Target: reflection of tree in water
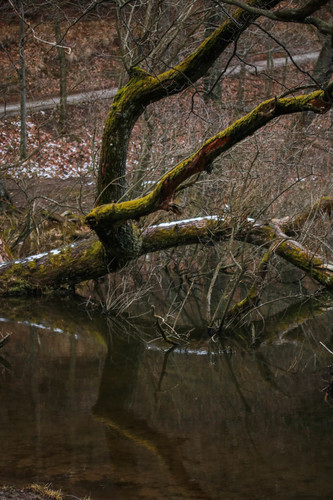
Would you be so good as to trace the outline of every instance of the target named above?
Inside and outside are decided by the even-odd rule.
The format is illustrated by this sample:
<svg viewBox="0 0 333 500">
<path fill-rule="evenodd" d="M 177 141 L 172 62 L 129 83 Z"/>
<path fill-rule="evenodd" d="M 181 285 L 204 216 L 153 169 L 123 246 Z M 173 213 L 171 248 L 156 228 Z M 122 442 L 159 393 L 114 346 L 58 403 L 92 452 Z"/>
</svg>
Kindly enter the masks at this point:
<svg viewBox="0 0 333 500">
<path fill-rule="evenodd" d="M 231 337 L 236 337 L 243 340 L 245 346 L 253 345 L 252 347 L 258 346 L 262 343 L 268 341 L 273 342 L 287 335 L 309 320 L 321 317 L 324 313 L 333 309 L 333 295 L 331 292 L 323 291 L 298 302 L 294 302 L 281 311 L 268 317 L 263 317 L 259 320 L 248 322 L 224 330 L 222 336 Z M 209 334 L 214 334 L 215 330 L 211 329 Z"/>
<path fill-rule="evenodd" d="M 114 466 L 119 468 L 118 478 L 123 476 L 124 464 L 132 464 L 134 475 L 138 471 L 140 475 L 149 462 L 156 478 L 156 463 L 162 479 L 160 486 L 163 490 L 165 475 L 160 473 L 167 471 L 167 482 L 170 487 L 186 496 L 204 498 L 210 495 L 197 484 L 208 485 L 207 481 L 200 472 L 196 475 L 198 483 L 194 482 L 191 476 L 194 464 L 186 468 L 188 457 L 188 443 L 186 438 L 179 439 L 172 437 L 178 428 L 172 429 L 172 422 L 163 423 L 163 406 L 158 406 L 158 398 L 163 391 L 168 392 L 169 375 L 181 379 L 182 375 L 186 377 L 184 369 L 180 366 L 175 368 L 175 354 L 182 363 L 180 353 L 186 358 L 186 346 L 169 348 L 166 344 L 161 343 L 156 347 L 164 352 L 159 370 L 157 366 L 158 358 L 151 359 L 152 365 L 147 367 L 147 360 L 142 359 L 146 352 L 142 342 L 119 333 L 110 337 L 108 357 L 103 372 L 98 400 L 94 409 L 94 414 L 107 425 L 109 448 Z M 257 442 L 258 425 L 253 426 L 256 413 L 264 403 L 263 395 L 257 408 L 253 405 L 253 394 L 259 393 L 265 385 L 274 402 L 275 397 L 290 401 L 294 396 L 286 384 L 289 375 L 283 359 L 279 365 L 270 353 L 275 351 L 258 350 L 262 342 L 273 341 L 290 330 L 292 332 L 303 322 L 322 313 L 327 300 L 327 295 L 317 296 L 314 301 L 291 307 L 285 311 L 283 315 L 276 316 L 268 323 L 267 335 L 264 331 L 254 339 L 252 330 L 233 332 L 235 338 L 224 339 L 220 347 L 216 362 L 219 373 L 224 374 L 217 391 L 220 395 L 227 391 L 224 401 L 231 397 L 240 399 L 227 414 L 238 418 L 242 415 L 243 429 L 242 433 L 248 453 L 262 463 L 266 461 L 265 452 Z M 258 367 L 251 377 L 253 387 L 249 379 L 244 385 L 244 371 L 238 361 L 233 363 L 233 348 L 244 353 L 244 368 L 250 356 L 254 362 L 250 365 Z M 147 387 L 146 411 L 147 419 L 137 417 L 140 412 L 137 401 L 141 394 L 137 382 L 140 375 Z M 145 370 L 155 371 L 153 378 L 155 386 L 154 399 L 149 396 L 149 381 L 143 373 L 141 365 L 146 365 Z M 210 339 L 204 337 L 199 341 L 189 343 L 189 350 L 201 349 L 211 343 Z M 313 346 L 313 340 L 310 335 L 301 339 L 299 349 L 306 344 L 309 352 L 314 347 L 314 357 L 318 351 L 318 347 Z M 177 407 L 178 400 L 170 391 L 170 409 L 167 418 L 172 414 L 172 407 Z M 195 424 L 186 429 L 191 442 L 191 430 L 200 424 L 195 415 Z M 207 421 L 202 421 L 202 439 L 205 440 Z M 222 474 L 229 475 L 222 461 L 219 467 Z M 119 438 L 123 438 L 122 445 L 114 449 L 115 443 L 119 443 Z M 268 404 L 267 408 L 262 407 L 267 414 L 271 411 Z M 210 345 L 206 350 L 209 358 Z M 224 407 L 221 407 L 223 421 Z M 152 407 L 156 403 L 156 413 Z M 202 396 L 199 391 L 198 398 Z M 218 398 L 214 404 L 218 404 Z"/>
<path fill-rule="evenodd" d="M 99 312 L 91 322 L 79 307 L 75 313 L 74 304 L 67 301 L 67 306 L 59 309 L 41 304 L 39 308 L 20 308 L 17 301 L 14 307 L 10 301 L 2 309 L 19 323 L 28 320 L 61 329 L 73 335 L 70 345 L 70 361 L 67 368 L 68 405 L 78 403 L 74 382 L 80 373 L 75 348 L 74 334 L 85 332 L 96 342 L 103 342 L 108 351 L 100 379 L 98 397 L 92 413 L 105 425 L 106 444 L 110 458 L 109 481 L 117 491 L 126 492 L 132 487 L 143 495 L 157 498 L 165 489 L 165 497 L 179 496 L 197 498 L 207 498 L 211 489 L 216 492 L 225 480 L 237 478 L 234 468 L 240 465 L 246 455 L 265 464 L 267 453 L 259 433 L 261 429 L 259 421 L 263 413 L 266 420 L 264 431 L 272 426 L 289 437 L 287 426 L 281 430 L 276 421 L 286 413 L 293 390 L 301 386 L 305 398 L 309 398 L 309 406 L 313 405 L 312 393 L 305 379 L 308 375 L 298 374 L 293 382 L 288 373 L 288 361 L 276 355 L 277 348 L 264 349 L 272 342 L 290 342 L 294 349 L 292 354 L 304 347 L 315 357 L 322 349 L 311 335 L 305 336 L 297 326 L 311 317 L 319 321 L 328 297 L 324 295 L 304 304 L 289 308 L 285 313 L 268 320 L 264 330 L 262 324 L 255 324 L 256 338 L 250 328 L 226 333 L 234 338 L 224 337 L 224 346 L 216 353 L 210 352 L 213 343 L 207 336 L 198 341 L 190 341 L 187 347 L 177 347 L 167 352 L 168 346 L 162 342 L 156 345 L 160 354 L 148 350 L 143 339 L 148 338 L 146 325 L 131 325 L 124 317 L 106 320 Z M 241 459 L 232 455 L 235 446 L 239 447 L 242 441 L 244 449 L 239 450 Z M 68 427 L 67 439 L 75 441 L 74 429 Z M 200 349 L 207 354 L 194 361 L 195 351 Z M 37 403 L 37 379 L 30 382 L 36 390 L 34 396 Z M 294 418 L 295 436 L 300 425 Z M 248 470 L 244 477 L 252 481 Z M 174 381 L 180 382 L 180 387 L 175 387 Z M 282 399 L 282 408 L 277 407 Z M 225 433 L 226 439 L 218 433 Z M 151 330 L 150 336 L 157 333 Z M 293 385 L 288 387 L 289 379 Z"/>
<path fill-rule="evenodd" d="M 108 431 L 109 450 L 112 462 L 115 468 L 122 467 L 126 464 L 132 464 L 133 472 L 136 470 L 142 474 L 146 465 L 147 459 L 145 452 L 149 453 L 148 460 L 151 464 L 152 469 L 156 471 L 156 463 L 160 472 L 161 482 L 158 487 L 160 490 L 165 482 L 165 487 L 192 498 L 208 498 L 207 494 L 201 490 L 200 486 L 191 476 L 184 466 L 180 448 L 182 439 L 172 438 L 150 427 L 145 420 L 136 416 L 132 409 L 133 395 L 135 390 L 139 367 L 142 361 L 142 356 L 145 347 L 142 342 L 115 334 L 109 339 L 109 351 L 104 366 L 97 403 L 94 408 L 94 414 L 107 425 Z M 127 443 L 114 449 L 114 434 L 125 439 Z M 123 469 L 120 473 L 120 477 L 124 475 Z M 138 476 L 138 487 L 141 482 Z"/>
<path fill-rule="evenodd" d="M 1 367 L 5 370 L 10 370 L 11 366 L 9 362 L 7 361 L 5 357 L 0 355 L 0 367 Z M 9 340 L 10 336 L 10 334 L 5 334 L 0 340 L 0 349 L 6 345 Z"/>
</svg>

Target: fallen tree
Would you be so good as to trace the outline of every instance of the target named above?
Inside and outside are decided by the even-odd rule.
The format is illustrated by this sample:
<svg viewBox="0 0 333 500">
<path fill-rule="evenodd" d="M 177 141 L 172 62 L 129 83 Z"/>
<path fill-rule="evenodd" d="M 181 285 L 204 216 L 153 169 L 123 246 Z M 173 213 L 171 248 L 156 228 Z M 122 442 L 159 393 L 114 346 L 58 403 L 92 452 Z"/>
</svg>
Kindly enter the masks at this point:
<svg viewBox="0 0 333 500">
<path fill-rule="evenodd" d="M 64 285 L 71 287 L 87 279 L 96 279 L 108 273 L 118 271 L 130 261 L 146 254 L 179 246 L 225 240 L 233 234 L 234 239 L 268 249 L 307 273 L 323 286 L 333 290 L 333 263 L 300 244 L 294 238 L 311 213 L 317 215 L 325 211 L 331 215 L 333 206 L 333 198 L 324 198 L 296 216 L 264 222 L 249 220 L 244 221 L 238 233 L 233 232 L 233 222 L 228 217 L 212 216 L 152 226 L 137 235 L 137 253 L 124 257 L 124 252 L 119 252 L 119 257 L 104 246 L 96 235 L 83 240 L 45 253 L 7 262 L 0 265 L 1 280 L 0 291 L 2 295 L 8 295 L 28 293 L 37 293 Z"/>
<path fill-rule="evenodd" d="M 332 108 L 333 85 L 329 84 L 323 89 L 319 84 L 314 91 L 297 95 L 292 91 L 265 100 L 251 111 L 209 139 L 191 155 L 164 174 L 149 194 L 127 201 L 126 162 L 129 141 L 134 125 L 147 107 L 152 103 L 184 91 L 204 76 L 216 60 L 255 20 L 282 2 L 271 0 L 251 0 L 246 3 L 234 2 L 242 7 L 230 13 L 224 22 L 190 54 L 178 64 L 157 75 L 135 66 L 130 69 L 128 83 L 121 88 L 115 97 L 105 124 L 98 176 L 96 205 L 86 217 L 86 222 L 93 232 L 88 238 L 44 253 L 10 261 L 0 264 L 0 294 L 5 295 L 36 293 L 65 286 L 72 287 L 83 281 L 100 277 L 106 274 L 119 271 L 129 262 L 143 255 L 179 246 L 232 239 L 265 249 L 264 258 L 258 268 L 258 274 L 264 269 L 266 260 L 273 253 L 288 261 L 308 274 L 324 287 L 333 288 L 333 264 L 325 258 L 298 242 L 298 236 L 309 216 L 314 217 L 324 212 L 331 218 L 333 198 L 326 196 L 294 216 L 260 221 L 243 216 L 241 222 L 236 225 L 229 213 L 176 221 L 171 223 L 151 226 L 142 230 L 136 226 L 135 221 L 158 211 L 165 211 L 180 215 L 180 209 L 174 198 L 180 191 L 196 182 L 202 173 L 210 173 L 215 159 L 280 116 L 309 112 L 323 115 Z M 327 36 L 327 26 L 314 21 L 313 14 L 328 2 L 309 1 L 298 10 L 274 10 L 274 16 L 285 22 L 310 23 Z M 258 295 L 255 282 L 247 297 L 232 310 L 233 314 L 241 312 L 256 301 Z"/>
</svg>

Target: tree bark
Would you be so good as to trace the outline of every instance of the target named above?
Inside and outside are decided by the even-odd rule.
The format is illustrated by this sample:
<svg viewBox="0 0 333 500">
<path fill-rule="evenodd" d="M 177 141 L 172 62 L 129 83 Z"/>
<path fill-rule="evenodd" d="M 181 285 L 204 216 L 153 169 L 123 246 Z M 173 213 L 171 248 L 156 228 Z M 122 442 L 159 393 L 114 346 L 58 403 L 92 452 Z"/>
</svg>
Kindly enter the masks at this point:
<svg viewBox="0 0 333 500">
<path fill-rule="evenodd" d="M 173 202 L 173 198 L 180 185 L 191 177 L 205 171 L 209 173 L 212 167 L 212 163 L 217 157 L 261 128 L 275 118 L 284 115 L 307 111 L 312 111 L 316 113 L 325 113 L 331 108 L 330 95 L 324 91 L 317 91 L 304 95 L 279 99 L 275 98 L 263 102 L 252 111 L 215 136 L 211 138 L 199 149 L 192 155 L 183 161 L 162 177 L 152 192 L 146 196 L 138 199 L 98 206 L 87 215 L 86 220 L 88 225 L 98 233 L 106 227 L 118 222 L 145 216 L 157 210 L 178 211 Z"/>
<path fill-rule="evenodd" d="M 1 233 L 0 236 L 0 264 L 6 262 L 7 262 L 13 259 L 13 257 L 7 245 L 1 236 Z"/>
<path fill-rule="evenodd" d="M 227 239 L 232 236 L 241 241 L 266 248 L 290 262 L 310 275 L 322 285 L 329 288 L 333 288 L 333 265 L 320 256 L 299 244 L 296 239 L 298 230 L 302 229 L 308 210 L 292 218 L 263 222 L 246 220 L 234 235 L 234 224 L 227 218 L 216 217 L 202 218 L 150 227 L 141 234 L 131 221 L 159 210 L 164 210 L 180 213 L 174 202 L 174 196 L 187 180 L 202 173 L 211 171 L 212 163 L 217 157 L 279 116 L 302 112 L 326 113 L 331 107 L 333 92 L 333 85 L 328 85 L 327 90 L 320 90 L 301 96 L 269 99 L 263 102 L 252 111 L 208 140 L 194 153 L 163 176 L 151 193 L 135 200 L 126 200 L 125 170 L 128 141 L 134 124 L 149 104 L 182 91 L 205 74 L 217 58 L 249 25 L 260 13 L 239 9 L 211 35 L 191 54 L 177 66 L 156 76 L 138 68 L 132 68 L 129 81 L 117 94 L 107 119 L 103 137 L 98 184 L 97 206 L 88 214 L 86 221 L 96 235 L 80 242 L 38 255 L 0 264 L 0 294 L 38 293 L 48 288 L 71 287 L 84 280 L 97 278 L 120 269 L 130 261 L 148 253 L 178 246 Z M 269 9 L 281 2 L 274 0 L 250 0 L 247 5 L 256 8 Z M 325 210 L 331 215 L 332 198 L 325 198 L 310 210 Z"/>
<path fill-rule="evenodd" d="M 10 209 L 12 206 L 12 201 L 7 189 L 6 188 L 2 179 L 0 179 L 0 213 Z"/>
</svg>

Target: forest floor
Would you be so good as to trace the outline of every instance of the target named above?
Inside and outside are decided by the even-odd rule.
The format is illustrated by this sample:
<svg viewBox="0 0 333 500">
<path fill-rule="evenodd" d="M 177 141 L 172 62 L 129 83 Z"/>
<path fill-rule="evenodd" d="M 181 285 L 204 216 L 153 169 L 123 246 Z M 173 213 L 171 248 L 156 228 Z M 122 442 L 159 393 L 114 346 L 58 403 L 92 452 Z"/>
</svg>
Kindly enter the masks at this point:
<svg viewBox="0 0 333 500">
<path fill-rule="evenodd" d="M 25 162 L 19 161 L 20 139 L 20 118 L 9 114 L 1 114 L 0 129 L 0 176 L 14 202 L 20 208 L 24 205 L 30 207 L 31 203 L 47 205 L 46 197 L 54 198 L 57 203 L 63 192 L 68 196 L 67 186 L 70 182 L 76 184 L 78 180 L 88 191 L 94 180 L 102 130 L 114 92 L 110 94 L 109 89 L 117 88 L 120 71 L 117 36 L 112 9 L 104 9 L 100 16 L 95 13 L 85 16 L 82 22 L 73 25 L 66 35 L 64 42 L 69 49 L 66 53 L 67 72 L 66 79 L 68 95 L 80 95 L 93 92 L 108 92 L 108 97 L 97 101 L 92 97 L 79 104 L 69 102 L 67 113 L 67 130 L 59 130 L 59 111 L 57 106 L 45 109 L 28 109 L 27 124 L 27 156 Z M 59 62 L 56 48 L 44 41 L 54 40 L 54 29 L 52 9 L 46 8 L 32 12 L 28 9 L 27 33 L 25 38 L 26 94 L 27 102 L 39 101 L 59 96 Z M 9 8 L 2 15 L 0 21 L 0 67 L 4 76 L 0 85 L 0 104 L 7 107 L 20 101 L 20 89 L 17 69 L 19 52 L 18 47 L 19 25 L 16 13 Z M 70 8 L 66 13 L 72 22 L 80 13 Z M 44 196 L 44 202 L 36 198 L 37 194 Z M 63 21 L 62 29 L 67 30 L 67 21 Z M 58 208 L 62 212 L 68 208 Z"/>
</svg>

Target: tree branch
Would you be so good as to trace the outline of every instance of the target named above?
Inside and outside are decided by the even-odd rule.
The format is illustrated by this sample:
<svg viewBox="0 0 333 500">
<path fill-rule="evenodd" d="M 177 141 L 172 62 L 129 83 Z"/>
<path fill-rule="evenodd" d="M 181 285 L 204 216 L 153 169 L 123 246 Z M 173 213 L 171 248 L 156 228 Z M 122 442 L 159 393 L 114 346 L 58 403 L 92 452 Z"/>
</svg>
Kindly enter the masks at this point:
<svg viewBox="0 0 333 500">
<path fill-rule="evenodd" d="M 226 218 L 207 219 L 203 218 L 197 221 L 179 222 L 166 226 L 160 226 L 149 228 L 143 235 L 142 253 L 161 250 L 189 243 L 203 243 L 210 241 L 227 239 L 232 234 L 235 239 L 269 249 L 270 254 L 274 252 L 281 257 L 307 273 L 323 286 L 333 289 L 333 263 L 327 262 L 325 258 L 313 252 L 285 234 L 277 224 L 273 222 L 267 224 L 249 221 L 244 221 L 243 226 L 235 233 L 232 229 L 232 221 Z M 265 264 L 265 258 L 262 263 Z"/>
<path fill-rule="evenodd" d="M 293 216 L 288 216 L 282 219 L 273 219 L 272 222 L 277 225 L 289 236 L 295 236 L 303 227 L 306 222 L 311 218 L 315 218 L 322 213 L 326 213 L 330 217 L 332 217 L 333 211 L 333 197 L 323 197 L 301 212 L 296 214 Z"/>
<path fill-rule="evenodd" d="M 280 99 L 274 98 L 263 102 L 249 113 L 215 136 L 211 138 L 199 149 L 192 155 L 180 163 L 169 172 L 163 176 L 151 193 L 141 198 L 124 202 L 98 206 L 89 213 L 86 218 L 87 224 L 98 233 L 101 228 L 110 226 L 116 222 L 142 217 L 158 210 L 174 210 L 173 197 L 177 188 L 190 177 L 204 171 L 210 172 L 212 162 L 220 155 L 258 130 L 277 117 L 298 112 L 311 111 L 318 113 L 325 113 L 330 109 L 331 105 L 327 98 L 327 94 L 323 91 L 317 91 L 304 95 Z"/>
<path fill-rule="evenodd" d="M 44 253 L 0 264 L 0 295 L 12 295 L 35 294 L 47 289 L 56 289 L 62 286 L 71 286 L 84 280 L 91 279 L 104 275 L 116 268 L 116 262 L 109 262 L 102 244 L 96 236 L 91 237 L 91 238 Z"/>
<path fill-rule="evenodd" d="M 284 223 L 286 219 L 274 219 L 269 223 L 261 223 L 246 219 L 236 232 L 233 221 L 227 217 L 210 216 L 162 224 L 150 227 L 141 233 L 141 244 L 137 254 L 129 255 L 127 260 L 111 256 L 104 249 L 103 245 L 95 236 L 77 243 L 41 254 L 0 264 L 0 295 L 11 295 L 33 293 L 38 293 L 48 288 L 57 288 L 63 285 L 69 287 L 88 279 L 95 279 L 109 273 L 118 271 L 128 262 L 139 256 L 184 245 L 209 243 L 226 240 L 232 237 L 239 241 L 266 248 L 304 271 L 325 287 L 333 290 L 333 263 L 328 262 L 321 256 L 304 247 L 285 233 L 279 225 Z M 299 220 L 307 214 L 309 210 L 305 210 L 303 214 L 298 214 Z M 330 199 L 331 207 L 333 200 Z"/>
<path fill-rule="evenodd" d="M 262 8 L 248 4 L 239 0 L 223 0 L 223 3 L 235 6 L 248 11 L 250 13 L 257 16 L 263 16 L 275 21 L 301 23 L 314 25 L 322 34 L 327 34 L 331 33 L 332 25 L 322 20 L 322 19 L 313 17 L 312 14 L 328 3 L 328 0 L 311 0 L 304 6 L 297 9 L 283 9 L 272 12 Z"/>
<path fill-rule="evenodd" d="M 205 74 L 219 56 L 249 25 L 258 15 L 254 14 L 243 9 L 237 9 L 232 18 L 227 20 L 200 44 L 198 48 L 175 67 L 158 75 L 153 75 L 135 66 L 130 72 L 130 80 L 124 87 L 120 89 L 115 97 L 105 125 L 102 144 L 97 188 L 98 194 L 96 204 L 104 204 L 124 198 L 126 191 L 125 175 L 126 165 L 126 156 L 129 138 L 133 127 L 137 120 L 149 104 L 183 91 Z M 248 0 L 247 5 L 270 9 L 277 5 L 282 0 Z"/>
</svg>

